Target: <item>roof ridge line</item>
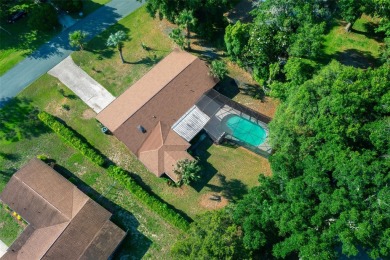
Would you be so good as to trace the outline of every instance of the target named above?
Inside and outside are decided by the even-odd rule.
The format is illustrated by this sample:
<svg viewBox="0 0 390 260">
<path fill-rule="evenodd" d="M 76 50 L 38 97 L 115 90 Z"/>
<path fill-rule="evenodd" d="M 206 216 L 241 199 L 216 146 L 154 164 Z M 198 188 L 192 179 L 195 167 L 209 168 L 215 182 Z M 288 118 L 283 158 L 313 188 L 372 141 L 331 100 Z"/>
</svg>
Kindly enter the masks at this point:
<svg viewBox="0 0 390 260">
<path fill-rule="evenodd" d="M 31 190 L 41 198 L 49 204 L 47 205 L 49 205 L 58 211 L 61 215 L 70 220 L 73 218 L 69 218 L 65 215 L 55 206 L 45 198 L 39 193 L 28 185 L 22 180 L 21 180 L 18 175 L 17 177 L 15 174 L 15 178 L 19 181 L 25 186 L 29 189 Z"/>
<path fill-rule="evenodd" d="M 175 79 L 185 70 L 192 64 L 197 60 L 199 59 L 200 61 L 199 57 L 192 55 L 196 58 L 193 60 L 186 66 L 182 69 L 170 80 L 165 84 L 163 88 L 162 88 L 153 95 L 141 106 L 131 115 L 125 120 L 122 124 L 127 121 L 130 117 L 140 110 L 158 94 L 168 85 Z M 152 69 L 147 72 L 144 76 L 148 74 L 155 66 Z M 138 80 L 138 81 L 142 79 L 143 77 L 142 78 Z M 156 66 L 158 64 L 157 62 Z M 135 84 L 134 82 L 133 86 Z M 158 121 L 161 122 L 161 120 Z M 119 128 L 118 126 L 117 130 Z M 115 128 L 114 132 L 116 130 Z"/>
</svg>

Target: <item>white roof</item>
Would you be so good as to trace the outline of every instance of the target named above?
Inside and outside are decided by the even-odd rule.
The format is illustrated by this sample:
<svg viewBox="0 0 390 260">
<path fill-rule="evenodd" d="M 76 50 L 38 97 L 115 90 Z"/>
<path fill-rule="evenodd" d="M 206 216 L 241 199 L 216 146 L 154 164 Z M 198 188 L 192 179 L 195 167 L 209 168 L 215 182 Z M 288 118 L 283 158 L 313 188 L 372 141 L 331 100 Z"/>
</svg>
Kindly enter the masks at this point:
<svg viewBox="0 0 390 260">
<path fill-rule="evenodd" d="M 195 105 L 189 109 L 172 127 L 172 131 L 173 130 L 179 135 L 187 141 L 189 142 L 200 132 L 210 119 L 211 118 L 204 113 Z"/>
</svg>

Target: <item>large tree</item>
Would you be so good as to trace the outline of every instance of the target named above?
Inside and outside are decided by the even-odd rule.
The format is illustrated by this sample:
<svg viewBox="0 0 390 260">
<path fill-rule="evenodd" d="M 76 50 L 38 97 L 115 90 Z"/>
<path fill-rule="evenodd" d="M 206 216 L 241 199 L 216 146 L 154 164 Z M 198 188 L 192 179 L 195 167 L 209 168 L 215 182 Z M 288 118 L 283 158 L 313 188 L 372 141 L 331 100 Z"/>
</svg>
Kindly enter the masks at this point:
<svg viewBox="0 0 390 260">
<path fill-rule="evenodd" d="M 223 15 L 228 10 L 232 7 L 232 2 L 227 0 L 190 0 L 192 1 L 182 0 L 169 1 L 163 0 L 147 0 L 146 8 L 150 14 L 154 17 L 158 15 L 160 19 L 165 18 L 174 23 L 176 19 L 185 10 L 192 12 L 198 22 L 196 27 L 193 28 L 202 36 L 215 39 L 215 32 L 224 29 L 226 25 L 226 20 Z"/>
<path fill-rule="evenodd" d="M 240 227 L 233 223 L 231 212 L 227 209 L 213 212 L 209 212 L 199 216 L 191 225 L 189 231 L 173 246 L 172 251 L 175 259 L 249 259 L 249 251 L 243 247 L 242 236 L 242 232 Z"/>
<path fill-rule="evenodd" d="M 234 218 L 243 228 L 245 245 L 248 249 L 271 252 L 276 257 L 298 256 L 303 259 L 331 259 L 338 255 L 338 248 L 347 256 L 357 255 L 359 250 L 365 251 L 373 258 L 388 256 L 390 252 L 390 190 L 388 185 L 390 180 L 390 93 L 389 89 L 390 75 L 389 65 L 385 65 L 377 69 L 364 71 L 332 62 L 311 80 L 293 89 L 285 102 L 280 105 L 276 115 L 270 126 L 270 137 L 274 152 L 270 159 L 273 174 L 273 178 L 259 177 L 261 185 L 251 190 L 244 200 L 238 203 Z"/>
<path fill-rule="evenodd" d="M 193 14 L 193 11 L 185 10 L 181 11 L 175 21 L 179 26 L 186 30 L 187 44 L 187 48 L 190 49 L 190 26 L 194 26 L 196 23 L 196 19 Z"/>
</svg>

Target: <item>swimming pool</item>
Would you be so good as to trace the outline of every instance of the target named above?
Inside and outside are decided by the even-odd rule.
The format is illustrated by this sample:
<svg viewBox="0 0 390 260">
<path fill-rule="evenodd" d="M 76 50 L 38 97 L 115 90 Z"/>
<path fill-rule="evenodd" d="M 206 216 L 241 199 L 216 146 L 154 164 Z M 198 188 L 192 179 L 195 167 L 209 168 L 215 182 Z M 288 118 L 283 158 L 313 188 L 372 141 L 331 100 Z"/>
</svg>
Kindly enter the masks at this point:
<svg viewBox="0 0 390 260">
<path fill-rule="evenodd" d="M 253 146 L 258 146 L 264 142 L 267 136 L 266 131 L 259 125 L 238 115 L 231 114 L 226 116 L 222 120 L 222 126 L 225 132 L 240 140 L 241 141 Z"/>
</svg>

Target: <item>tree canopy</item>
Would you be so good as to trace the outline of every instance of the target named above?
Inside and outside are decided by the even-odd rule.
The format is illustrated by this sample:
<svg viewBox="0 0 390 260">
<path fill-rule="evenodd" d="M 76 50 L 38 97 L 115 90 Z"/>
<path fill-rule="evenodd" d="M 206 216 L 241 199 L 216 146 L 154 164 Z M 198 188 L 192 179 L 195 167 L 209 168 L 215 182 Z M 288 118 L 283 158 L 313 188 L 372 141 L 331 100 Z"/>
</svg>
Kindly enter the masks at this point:
<svg viewBox="0 0 390 260">
<path fill-rule="evenodd" d="M 173 246 L 172 252 L 176 259 L 249 259 L 249 251 L 243 247 L 242 238 L 242 232 L 239 226 L 233 223 L 231 212 L 225 209 L 218 211 L 205 213 L 197 218 L 196 221 L 191 224 L 190 229 L 186 235 Z"/>
<path fill-rule="evenodd" d="M 278 109 L 276 116 L 270 125 L 270 139 L 275 152 L 270 158 L 273 174 L 272 178 L 260 177 L 260 186 L 253 189 L 237 206 L 234 219 L 242 226 L 244 233 L 244 244 L 248 249 L 270 252 L 276 257 L 297 256 L 310 259 L 325 259 L 334 258 L 337 254 L 337 248 L 341 247 L 342 253 L 349 256 L 356 255 L 359 249 L 365 250 L 373 258 L 388 256 L 390 252 L 390 191 L 388 185 L 390 178 L 390 134 L 389 129 L 390 117 L 390 94 L 389 90 L 390 72 L 388 65 L 384 65 L 378 69 L 365 71 L 343 66 L 335 61 L 322 70 L 312 80 L 306 81 L 303 85 L 295 87 Z"/>
</svg>

